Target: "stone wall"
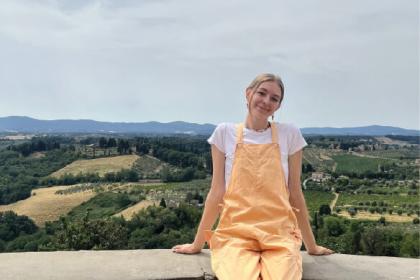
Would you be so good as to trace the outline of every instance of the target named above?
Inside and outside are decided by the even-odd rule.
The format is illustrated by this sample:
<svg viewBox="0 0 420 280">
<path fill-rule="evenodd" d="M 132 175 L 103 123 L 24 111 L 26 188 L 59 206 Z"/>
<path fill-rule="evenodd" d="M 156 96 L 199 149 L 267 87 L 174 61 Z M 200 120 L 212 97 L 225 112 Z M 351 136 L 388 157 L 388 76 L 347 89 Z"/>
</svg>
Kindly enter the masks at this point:
<svg viewBox="0 0 420 280">
<path fill-rule="evenodd" d="M 37 280 L 52 279 L 67 280 L 71 279 L 80 280 L 96 279 L 100 280 L 181 279 L 214 279 L 210 263 L 210 253 L 208 249 L 199 254 L 191 255 L 174 254 L 171 250 L 156 250 L 94 251 L 69 251 L 47 252 L 5 253 L 0 254 L 0 280 L 22 280 L 26 279 Z M 304 279 L 318 280 L 341 279 L 345 280 L 400 279 L 420 279 L 420 259 L 362 256 L 336 254 L 328 256 L 310 256 L 302 251 L 303 259 Z"/>
</svg>

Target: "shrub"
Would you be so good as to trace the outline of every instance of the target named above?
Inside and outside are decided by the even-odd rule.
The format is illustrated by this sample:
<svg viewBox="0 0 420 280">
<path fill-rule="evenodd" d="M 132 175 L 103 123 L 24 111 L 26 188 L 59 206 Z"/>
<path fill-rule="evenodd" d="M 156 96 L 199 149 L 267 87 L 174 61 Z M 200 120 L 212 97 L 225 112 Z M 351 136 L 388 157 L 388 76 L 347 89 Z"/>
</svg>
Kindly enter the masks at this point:
<svg viewBox="0 0 420 280">
<path fill-rule="evenodd" d="M 344 223 L 343 220 L 337 217 L 329 216 L 328 216 L 324 218 L 324 226 L 329 236 L 335 236 L 335 237 L 339 236 L 345 232 L 346 228 Z"/>
<path fill-rule="evenodd" d="M 319 210 L 319 214 L 322 216 L 327 215 L 331 215 L 331 207 L 330 209 L 329 205 L 324 204 L 320 206 Z"/>
</svg>

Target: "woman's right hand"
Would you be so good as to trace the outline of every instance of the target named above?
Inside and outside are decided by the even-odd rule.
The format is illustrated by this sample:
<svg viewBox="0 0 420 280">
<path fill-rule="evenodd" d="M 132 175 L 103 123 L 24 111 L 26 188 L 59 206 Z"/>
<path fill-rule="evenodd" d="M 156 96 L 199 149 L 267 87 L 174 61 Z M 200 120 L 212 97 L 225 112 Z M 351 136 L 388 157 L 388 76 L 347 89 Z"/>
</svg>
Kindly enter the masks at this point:
<svg viewBox="0 0 420 280">
<path fill-rule="evenodd" d="M 172 251 L 176 253 L 187 254 L 195 254 L 200 253 L 202 248 L 200 247 L 198 247 L 193 244 L 182 244 L 180 245 L 174 245 L 176 246 L 172 247 Z"/>
</svg>

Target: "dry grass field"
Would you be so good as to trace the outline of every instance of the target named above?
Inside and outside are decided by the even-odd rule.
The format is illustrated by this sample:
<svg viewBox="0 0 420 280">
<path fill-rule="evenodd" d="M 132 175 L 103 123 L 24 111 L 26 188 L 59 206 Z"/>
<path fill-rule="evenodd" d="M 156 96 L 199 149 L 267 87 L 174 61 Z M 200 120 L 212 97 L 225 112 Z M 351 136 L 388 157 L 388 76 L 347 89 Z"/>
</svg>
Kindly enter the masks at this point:
<svg viewBox="0 0 420 280">
<path fill-rule="evenodd" d="M 131 220 L 131 219 L 135 213 L 136 213 L 142 209 L 152 205 L 159 205 L 159 201 L 156 201 L 144 200 L 140 202 L 114 215 L 114 216 L 118 216 L 118 217 L 122 215 L 123 216 L 125 220 Z"/>
<path fill-rule="evenodd" d="M 395 214 L 391 215 L 387 214 L 382 214 L 375 213 L 373 214 L 368 212 L 362 211 L 357 212 L 357 214 L 353 217 L 350 216 L 348 212 L 344 211 L 337 215 L 345 217 L 349 219 L 370 220 L 378 220 L 382 217 L 385 217 L 385 220 L 389 222 L 412 222 L 413 218 L 417 216 L 413 215 L 414 216 L 400 215 L 402 216 Z"/>
<path fill-rule="evenodd" d="M 410 144 L 404 141 L 400 141 L 400 140 L 393 139 L 383 136 L 381 137 L 375 137 L 378 141 L 384 144 L 391 145 L 396 145 L 403 146 L 410 145 Z"/>
<path fill-rule="evenodd" d="M 33 153 L 28 157 L 36 159 L 42 158 L 46 156 L 46 153 L 44 152 L 35 152 Z"/>
<path fill-rule="evenodd" d="M 25 215 L 31 218 L 39 226 L 43 227 L 46 221 L 51 221 L 58 220 L 61 215 L 65 215 L 73 208 L 88 200 L 97 194 L 91 190 L 82 192 L 78 192 L 64 195 L 55 194 L 56 191 L 70 188 L 73 186 L 55 186 L 57 187 L 43 188 L 32 190 L 32 194 L 29 198 L 7 205 L 0 205 L 0 212 L 9 210 L 13 211 L 19 215 Z"/>
<path fill-rule="evenodd" d="M 126 155 L 122 156 L 119 156 L 102 158 L 86 160 L 78 160 L 51 174 L 52 177 L 59 177 L 67 173 L 68 174 L 76 175 L 80 173 L 98 173 L 100 177 L 107 173 L 112 172 L 117 172 L 123 169 L 130 169 L 133 165 L 135 161 L 139 159 L 139 156 L 135 155 Z"/>
</svg>

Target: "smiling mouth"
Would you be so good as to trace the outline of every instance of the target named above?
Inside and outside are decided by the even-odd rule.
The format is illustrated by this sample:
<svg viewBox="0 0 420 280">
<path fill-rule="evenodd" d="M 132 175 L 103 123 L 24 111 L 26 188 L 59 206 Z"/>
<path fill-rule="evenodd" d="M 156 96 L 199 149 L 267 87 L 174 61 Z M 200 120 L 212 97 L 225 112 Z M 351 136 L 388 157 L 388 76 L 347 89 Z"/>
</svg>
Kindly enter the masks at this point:
<svg viewBox="0 0 420 280">
<path fill-rule="evenodd" d="M 268 110 L 263 108 L 259 106 L 256 106 L 261 110 L 267 112 Z"/>
</svg>

